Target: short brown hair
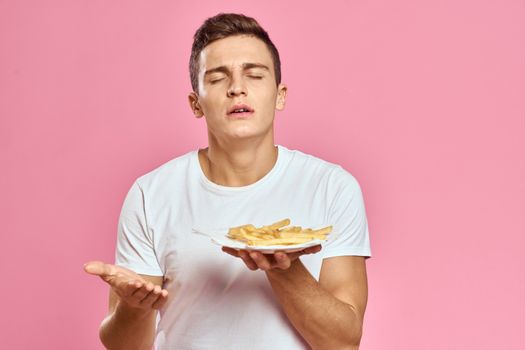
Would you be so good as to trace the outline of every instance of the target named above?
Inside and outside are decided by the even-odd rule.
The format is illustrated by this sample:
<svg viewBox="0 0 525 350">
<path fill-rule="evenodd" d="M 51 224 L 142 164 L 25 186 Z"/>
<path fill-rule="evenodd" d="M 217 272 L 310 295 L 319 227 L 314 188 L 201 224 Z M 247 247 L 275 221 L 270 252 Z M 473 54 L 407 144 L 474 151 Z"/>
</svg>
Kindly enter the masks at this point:
<svg viewBox="0 0 525 350">
<path fill-rule="evenodd" d="M 217 40 L 236 35 L 248 35 L 253 36 L 261 40 L 265 43 L 271 54 L 274 66 L 276 85 L 279 85 L 281 81 L 281 75 L 280 60 L 278 50 L 270 39 L 268 34 L 259 24 L 255 19 L 242 14 L 226 13 L 219 13 L 218 15 L 208 18 L 199 28 L 195 33 L 192 48 L 189 65 L 190 76 L 192 88 L 194 92 L 198 92 L 199 55 L 204 48 L 211 43 Z"/>
</svg>

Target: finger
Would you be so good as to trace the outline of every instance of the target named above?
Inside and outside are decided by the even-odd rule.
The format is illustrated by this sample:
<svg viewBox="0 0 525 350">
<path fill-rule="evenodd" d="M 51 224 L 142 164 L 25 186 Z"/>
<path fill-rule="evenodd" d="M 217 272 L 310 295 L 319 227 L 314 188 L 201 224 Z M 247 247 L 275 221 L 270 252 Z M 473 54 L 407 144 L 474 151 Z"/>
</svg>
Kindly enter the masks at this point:
<svg viewBox="0 0 525 350">
<path fill-rule="evenodd" d="M 238 251 L 235 249 L 227 247 L 222 247 L 222 251 L 226 253 L 235 257 L 239 257 L 239 251 Z"/>
<path fill-rule="evenodd" d="M 257 265 L 259 269 L 266 271 L 270 269 L 271 265 L 267 258 L 261 253 L 256 251 L 252 251 L 249 255 L 252 259 Z"/>
<path fill-rule="evenodd" d="M 276 252 L 274 255 L 274 256 L 276 263 L 276 267 L 277 267 L 284 270 L 289 268 L 291 265 L 291 261 L 287 254 L 282 252 Z"/>
<path fill-rule="evenodd" d="M 116 281 L 112 281 L 107 283 L 112 287 L 111 289 L 122 299 L 126 299 L 127 302 L 131 302 L 133 293 L 138 290 L 141 286 L 137 286 L 137 281 L 121 281 L 117 283 L 114 282 Z"/>
<path fill-rule="evenodd" d="M 93 261 L 86 263 L 84 266 L 84 270 L 88 273 L 93 275 L 104 276 L 110 275 L 112 273 L 111 268 L 111 266 L 100 261 Z"/>
<path fill-rule="evenodd" d="M 243 261 L 248 268 L 253 271 L 258 269 L 258 267 L 257 265 L 246 251 L 242 250 L 241 249 L 238 253 L 239 256 Z"/>
<path fill-rule="evenodd" d="M 319 252 L 322 248 L 322 246 L 321 245 L 317 245 L 315 246 L 309 247 L 297 252 L 289 253 L 288 256 L 291 261 L 293 261 L 299 257 L 303 255 L 312 254 Z"/>
<path fill-rule="evenodd" d="M 135 290 L 131 296 L 130 296 L 134 303 L 139 304 L 154 288 L 154 287 L 153 283 L 149 282 L 145 283 L 138 282 L 134 285 L 139 288 Z"/>
<path fill-rule="evenodd" d="M 140 304 L 144 307 L 151 307 L 153 303 L 157 300 L 161 293 L 162 289 L 159 285 L 155 285 L 153 289 L 141 300 Z"/>
<path fill-rule="evenodd" d="M 142 283 L 139 281 L 129 281 L 125 283 L 121 283 L 117 288 L 116 287 L 118 295 L 125 298 L 131 297 L 136 291 L 142 287 Z"/>
<path fill-rule="evenodd" d="M 303 250 L 304 254 L 311 254 L 316 253 L 320 251 L 321 251 L 322 247 L 321 245 L 314 245 L 316 246 L 309 247 Z"/>
<path fill-rule="evenodd" d="M 152 303 L 152 308 L 157 309 L 158 309 L 162 308 L 167 301 L 168 299 L 168 291 L 164 289 L 162 289 L 160 294 L 155 302 Z"/>
</svg>

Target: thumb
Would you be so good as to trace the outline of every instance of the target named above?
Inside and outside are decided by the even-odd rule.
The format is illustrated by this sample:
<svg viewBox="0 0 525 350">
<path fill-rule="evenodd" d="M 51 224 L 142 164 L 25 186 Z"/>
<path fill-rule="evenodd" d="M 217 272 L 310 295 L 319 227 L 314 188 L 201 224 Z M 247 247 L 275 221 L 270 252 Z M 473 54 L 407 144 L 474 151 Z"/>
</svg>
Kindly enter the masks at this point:
<svg viewBox="0 0 525 350">
<path fill-rule="evenodd" d="M 322 250 L 322 246 L 320 245 L 316 245 L 305 249 L 304 252 L 307 254 L 311 254 L 316 253 Z"/>
<path fill-rule="evenodd" d="M 111 274 L 110 267 L 106 264 L 100 261 L 91 261 L 85 264 L 84 265 L 84 270 L 88 273 L 93 275 L 104 276 L 109 275 Z"/>
</svg>

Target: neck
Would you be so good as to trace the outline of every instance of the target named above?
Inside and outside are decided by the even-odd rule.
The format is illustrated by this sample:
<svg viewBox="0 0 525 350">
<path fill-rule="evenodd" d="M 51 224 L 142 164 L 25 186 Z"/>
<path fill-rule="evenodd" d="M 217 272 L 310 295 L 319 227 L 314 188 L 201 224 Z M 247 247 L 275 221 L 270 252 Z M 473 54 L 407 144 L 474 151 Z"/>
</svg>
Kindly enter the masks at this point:
<svg viewBox="0 0 525 350">
<path fill-rule="evenodd" d="M 239 142 L 224 144 L 210 137 L 208 148 L 199 150 L 199 162 L 204 173 L 209 180 L 220 185 L 234 187 L 246 186 L 254 183 L 266 175 L 274 166 L 277 160 L 277 149 L 274 145 L 272 135 L 268 135 L 270 136 L 258 142 L 254 142 L 254 140 L 244 140 Z"/>
</svg>

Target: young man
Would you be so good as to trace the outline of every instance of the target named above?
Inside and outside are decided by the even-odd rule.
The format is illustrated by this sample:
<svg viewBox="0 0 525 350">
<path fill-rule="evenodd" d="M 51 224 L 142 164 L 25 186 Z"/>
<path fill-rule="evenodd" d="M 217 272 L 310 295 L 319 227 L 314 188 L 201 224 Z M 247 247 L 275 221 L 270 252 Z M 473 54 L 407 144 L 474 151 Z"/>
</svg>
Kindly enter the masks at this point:
<svg viewBox="0 0 525 350">
<path fill-rule="evenodd" d="M 358 349 L 367 299 L 366 259 L 370 254 L 367 223 L 361 190 L 355 178 L 339 166 L 282 146 L 274 146 L 273 123 L 275 111 L 284 109 L 287 87 L 280 82 L 280 64 L 278 52 L 266 33 L 254 19 L 236 14 L 220 14 L 207 20 L 195 34 L 190 63 L 190 71 L 193 91 L 188 97 L 194 116 L 207 120 L 209 146 L 174 159 L 138 179 L 131 188 L 125 200 L 120 218 L 115 266 L 93 261 L 85 265 L 86 272 L 99 276 L 111 286 L 109 314 L 100 327 L 100 338 L 108 349 L 150 349 L 154 342 L 158 349 Z M 203 236 L 192 233 L 192 228 L 219 229 L 250 223 L 259 226 L 272 223 L 290 217 L 292 224 L 315 228 L 333 225 L 333 237 L 323 246 L 314 246 L 298 252 L 265 254 L 216 246 Z"/>
</svg>

